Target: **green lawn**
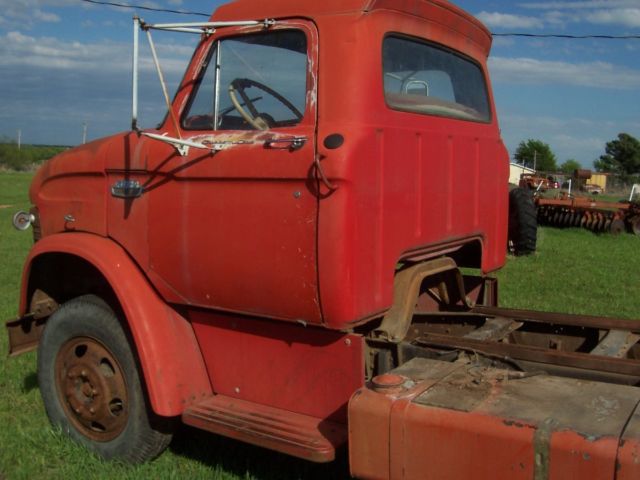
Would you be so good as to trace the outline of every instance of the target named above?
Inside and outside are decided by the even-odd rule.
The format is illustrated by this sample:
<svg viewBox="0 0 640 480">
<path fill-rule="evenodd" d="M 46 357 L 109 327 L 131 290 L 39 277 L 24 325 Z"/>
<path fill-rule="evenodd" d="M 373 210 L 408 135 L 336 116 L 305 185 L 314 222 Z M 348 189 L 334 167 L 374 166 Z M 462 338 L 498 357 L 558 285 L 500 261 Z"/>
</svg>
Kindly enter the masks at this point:
<svg viewBox="0 0 640 480">
<path fill-rule="evenodd" d="M 7 359 L 7 337 L 3 327 L 0 334 L 0 479 L 63 478 L 99 478 L 136 479 L 180 478 L 237 479 L 344 478 L 348 477 L 345 457 L 334 465 L 315 465 L 188 428 L 181 429 L 169 449 L 154 462 L 137 467 L 102 462 L 51 429 L 45 414 L 37 387 L 35 354 L 31 353 L 12 359 Z M 533 256 L 524 258 L 509 258 L 507 265 L 499 274 L 501 305 L 505 306 L 640 318 L 640 283 L 636 277 L 640 272 L 640 238 L 625 234 L 621 236 L 597 235 L 585 230 L 557 230 L 542 227 L 539 231 L 539 252 Z M 31 242 L 30 232 L 17 232 L 10 225 L 12 215 L 19 208 L 28 209 L 27 192 L 30 174 L 0 173 L 0 319 L 10 319 L 16 314 L 21 268 Z"/>
<path fill-rule="evenodd" d="M 640 319 L 640 280 L 640 237 L 625 233 L 618 236 L 607 234 L 595 234 L 585 229 L 560 229 L 540 227 L 538 231 L 538 252 L 530 257 L 509 258 L 506 266 L 496 275 L 499 280 L 500 305 L 521 308 L 584 314 L 613 316 L 636 319 Z"/>
</svg>

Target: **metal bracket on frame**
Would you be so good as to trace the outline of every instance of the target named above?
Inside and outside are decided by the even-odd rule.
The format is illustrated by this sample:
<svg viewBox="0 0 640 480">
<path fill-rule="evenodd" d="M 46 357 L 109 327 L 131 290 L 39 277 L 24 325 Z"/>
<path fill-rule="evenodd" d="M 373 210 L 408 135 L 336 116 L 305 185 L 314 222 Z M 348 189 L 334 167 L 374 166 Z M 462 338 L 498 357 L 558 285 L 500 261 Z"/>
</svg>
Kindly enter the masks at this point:
<svg viewBox="0 0 640 480">
<path fill-rule="evenodd" d="M 394 300 L 393 304 L 384 317 L 382 322 L 375 332 L 378 338 L 382 338 L 392 342 L 400 342 L 405 337 L 410 326 L 422 283 L 424 279 L 430 276 L 447 272 L 452 272 L 454 276 L 454 286 L 467 311 L 473 307 L 470 301 L 466 296 L 463 278 L 455 262 L 450 257 L 443 257 L 415 265 L 397 273 L 394 282 Z"/>
</svg>

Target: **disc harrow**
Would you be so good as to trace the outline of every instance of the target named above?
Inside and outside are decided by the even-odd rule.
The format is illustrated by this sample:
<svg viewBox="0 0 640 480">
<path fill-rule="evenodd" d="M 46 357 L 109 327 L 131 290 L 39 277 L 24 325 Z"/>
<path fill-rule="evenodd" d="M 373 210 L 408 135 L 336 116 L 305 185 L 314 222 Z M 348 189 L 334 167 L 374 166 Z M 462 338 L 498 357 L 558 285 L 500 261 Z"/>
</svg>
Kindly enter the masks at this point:
<svg viewBox="0 0 640 480">
<path fill-rule="evenodd" d="M 562 228 L 585 228 L 597 233 L 603 233 L 620 234 L 626 230 L 640 236 L 640 204 L 636 203 L 597 202 L 588 198 L 562 198 L 552 199 L 537 197 L 535 201 L 537 208 L 538 224 Z"/>
</svg>

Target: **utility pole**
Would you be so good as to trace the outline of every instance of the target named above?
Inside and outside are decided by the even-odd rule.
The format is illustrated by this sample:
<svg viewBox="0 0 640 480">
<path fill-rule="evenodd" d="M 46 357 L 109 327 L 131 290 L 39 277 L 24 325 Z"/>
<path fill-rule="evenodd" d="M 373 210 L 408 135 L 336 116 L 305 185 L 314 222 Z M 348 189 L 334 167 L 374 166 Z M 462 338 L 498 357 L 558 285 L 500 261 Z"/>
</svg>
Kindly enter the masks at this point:
<svg viewBox="0 0 640 480">
<path fill-rule="evenodd" d="M 537 152 L 538 151 L 534 150 L 534 160 L 533 167 L 534 173 L 537 172 Z"/>
<path fill-rule="evenodd" d="M 83 122 L 83 137 L 82 144 L 84 144 L 86 143 L 87 131 L 87 122 Z"/>
<path fill-rule="evenodd" d="M 17 134 L 17 142 L 18 150 L 22 149 L 21 148 L 21 129 L 18 129 Z"/>
</svg>

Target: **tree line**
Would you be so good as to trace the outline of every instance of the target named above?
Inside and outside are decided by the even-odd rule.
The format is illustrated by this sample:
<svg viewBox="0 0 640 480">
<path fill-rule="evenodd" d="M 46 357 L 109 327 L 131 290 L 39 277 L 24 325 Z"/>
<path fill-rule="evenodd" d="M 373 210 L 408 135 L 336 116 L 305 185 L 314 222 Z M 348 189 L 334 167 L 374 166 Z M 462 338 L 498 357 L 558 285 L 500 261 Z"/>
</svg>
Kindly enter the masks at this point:
<svg viewBox="0 0 640 480">
<path fill-rule="evenodd" d="M 0 139 L 0 169 L 4 169 L 18 171 L 26 171 L 31 170 L 40 163 L 67 149 L 69 147 L 59 146 L 27 145 L 22 145 L 18 147 L 17 143 Z"/>
<path fill-rule="evenodd" d="M 616 139 L 606 143 L 604 154 L 594 161 L 594 167 L 596 171 L 614 174 L 624 178 L 640 175 L 640 141 L 628 133 L 620 133 Z M 536 139 L 530 139 L 519 143 L 514 157 L 517 162 L 530 168 L 534 168 L 539 171 L 552 172 L 559 172 L 571 174 L 577 169 L 583 168 L 576 159 L 569 159 L 558 166 L 556 156 L 547 143 Z"/>
</svg>

